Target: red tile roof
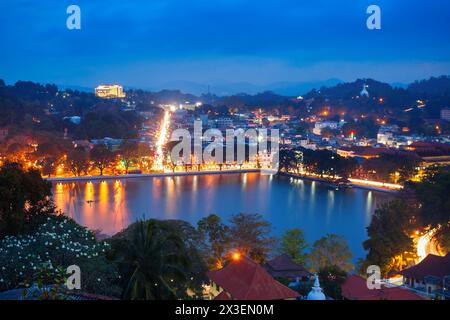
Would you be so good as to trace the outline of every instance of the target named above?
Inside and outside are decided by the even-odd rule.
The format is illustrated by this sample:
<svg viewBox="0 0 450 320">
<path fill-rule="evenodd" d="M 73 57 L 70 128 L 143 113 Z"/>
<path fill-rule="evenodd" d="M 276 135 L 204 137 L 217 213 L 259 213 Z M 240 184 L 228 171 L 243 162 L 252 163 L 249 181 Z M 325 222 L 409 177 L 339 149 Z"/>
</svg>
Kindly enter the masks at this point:
<svg viewBox="0 0 450 320">
<path fill-rule="evenodd" d="M 439 143 L 427 142 L 413 142 L 408 148 L 415 151 L 418 155 L 423 157 L 430 156 L 441 156 L 450 155 L 450 145 L 448 144 Z"/>
<path fill-rule="evenodd" d="M 433 276 L 441 278 L 445 276 L 450 276 L 450 253 L 443 257 L 430 254 L 426 258 L 416 265 L 409 268 L 403 270 L 398 273 L 402 275 L 411 278 L 411 277 L 420 280 L 427 276 Z"/>
<path fill-rule="evenodd" d="M 232 299 L 241 300 L 278 300 L 291 299 L 299 297 L 298 293 L 280 283 L 270 276 L 264 268 L 250 259 L 242 256 L 239 260 L 230 262 L 227 266 L 219 270 L 208 272 L 208 277 L 216 284 L 222 288 L 230 295 Z"/>
<path fill-rule="evenodd" d="M 226 291 L 222 291 L 219 295 L 216 296 L 213 300 L 225 301 L 232 300 L 230 296 Z"/>
<path fill-rule="evenodd" d="M 375 289 L 371 290 L 367 287 L 367 283 L 365 279 L 360 276 L 356 275 L 352 275 L 347 278 L 345 282 L 341 287 L 342 291 L 342 295 L 345 299 L 352 300 L 426 300 L 422 297 L 409 290 L 398 287 L 390 287 L 382 286 L 381 289 Z"/>
</svg>

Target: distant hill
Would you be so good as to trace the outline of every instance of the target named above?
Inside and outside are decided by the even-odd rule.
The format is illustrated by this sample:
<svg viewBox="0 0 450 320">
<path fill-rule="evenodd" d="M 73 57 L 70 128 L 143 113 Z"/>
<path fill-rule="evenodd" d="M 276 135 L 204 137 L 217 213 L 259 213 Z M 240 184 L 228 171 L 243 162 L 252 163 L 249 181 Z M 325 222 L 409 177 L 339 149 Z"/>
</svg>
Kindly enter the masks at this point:
<svg viewBox="0 0 450 320">
<path fill-rule="evenodd" d="M 324 81 L 304 82 L 277 82 L 264 85 L 257 85 L 246 82 L 215 82 L 208 84 L 204 84 L 186 81 L 174 81 L 150 88 L 153 91 L 158 91 L 166 89 L 171 90 L 179 90 L 193 94 L 198 95 L 210 93 L 219 96 L 230 96 L 242 93 L 254 95 L 260 93 L 270 91 L 280 95 L 293 96 L 303 95 L 314 88 L 319 88 L 325 86 L 333 86 L 343 81 L 336 79 L 329 79 Z"/>
<path fill-rule="evenodd" d="M 94 92 L 94 88 L 93 87 L 89 87 L 74 85 L 58 85 L 58 87 L 61 91 L 62 90 L 70 89 L 74 91 L 76 90 L 77 91 L 89 93 L 93 93 Z"/>
<path fill-rule="evenodd" d="M 441 97 L 450 96 L 450 76 L 442 76 L 440 77 L 433 77 L 427 80 L 416 81 L 408 86 L 407 90 L 412 93 L 418 95 L 424 95 L 427 97 Z"/>
<path fill-rule="evenodd" d="M 396 86 L 370 79 L 359 79 L 353 82 L 340 83 L 335 86 L 321 88 L 312 90 L 305 95 L 305 98 L 314 98 L 317 100 L 328 100 L 329 104 L 335 106 L 339 105 L 360 110 L 362 108 L 369 111 L 382 109 L 396 110 L 400 112 L 407 109 L 413 109 L 421 114 L 421 117 L 428 118 L 440 118 L 440 109 L 450 106 L 450 77 L 446 76 L 441 76 L 415 82 L 405 87 Z M 367 85 L 367 90 L 369 94 L 369 98 L 365 97 L 359 97 L 364 85 Z M 417 108 L 417 100 L 423 100 L 425 104 L 419 111 Z"/>
</svg>

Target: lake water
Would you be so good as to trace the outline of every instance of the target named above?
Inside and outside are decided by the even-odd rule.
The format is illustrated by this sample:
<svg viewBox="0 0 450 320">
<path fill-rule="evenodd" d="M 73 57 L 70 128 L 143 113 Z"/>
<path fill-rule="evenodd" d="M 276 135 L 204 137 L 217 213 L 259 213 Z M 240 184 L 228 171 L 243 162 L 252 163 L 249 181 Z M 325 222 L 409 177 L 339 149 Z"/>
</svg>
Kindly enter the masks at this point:
<svg viewBox="0 0 450 320">
<path fill-rule="evenodd" d="M 383 193 L 354 189 L 339 191 L 332 190 L 316 182 L 298 180 L 283 176 L 269 176 L 256 173 L 187 176 L 171 177 L 151 177 L 89 182 L 85 181 L 57 183 L 53 184 L 53 195 L 55 203 L 61 210 L 81 224 L 93 230 L 101 230 L 104 234 L 112 235 L 139 219 L 145 218 L 166 219 L 180 219 L 188 221 L 195 225 L 198 220 L 212 213 L 219 215 L 226 221 L 230 215 L 241 213 L 259 213 L 272 223 L 274 235 L 278 236 L 290 228 L 303 228 L 308 241 L 312 242 L 329 233 L 341 234 L 347 239 L 354 255 L 354 260 L 365 255 L 361 244 L 366 238 L 366 228 L 378 203 L 388 200 L 391 196 Z"/>
</svg>

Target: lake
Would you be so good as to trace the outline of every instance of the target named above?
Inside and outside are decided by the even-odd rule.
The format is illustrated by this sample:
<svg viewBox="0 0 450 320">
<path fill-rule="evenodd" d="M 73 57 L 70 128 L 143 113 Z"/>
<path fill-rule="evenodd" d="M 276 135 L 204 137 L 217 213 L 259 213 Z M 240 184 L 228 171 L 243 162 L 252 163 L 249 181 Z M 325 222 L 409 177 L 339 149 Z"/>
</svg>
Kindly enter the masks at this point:
<svg viewBox="0 0 450 320">
<path fill-rule="evenodd" d="M 228 174 L 164 177 L 149 177 L 91 182 L 85 181 L 53 183 L 53 197 L 57 207 L 81 224 L 93 230 L 99 230 L 108 235 L 113 235 L 138 219 L 179 219 L 188 221 L 195 225 L 198 220 L 212 213 L 219 215 L 226 221 L 230 215 L 241 213 L 259 213 L 272 223 L 274 235 L 279 236 L 288 228 L 302 228 L 308 241 L 312 242 L 329 233 L 339 234 L 347 239 L 354 255 L 354 260 L 365 255 L 361 243 L 367 238 L 366 229 L 378 204 L 390 199 L 392 195 L 357 188 L 338 191 L 333 190 L 317 182 L 294 179 L 284 176 L 269 176 L 256 173 L 241 173 L 239 174 Z"/>
</svg>

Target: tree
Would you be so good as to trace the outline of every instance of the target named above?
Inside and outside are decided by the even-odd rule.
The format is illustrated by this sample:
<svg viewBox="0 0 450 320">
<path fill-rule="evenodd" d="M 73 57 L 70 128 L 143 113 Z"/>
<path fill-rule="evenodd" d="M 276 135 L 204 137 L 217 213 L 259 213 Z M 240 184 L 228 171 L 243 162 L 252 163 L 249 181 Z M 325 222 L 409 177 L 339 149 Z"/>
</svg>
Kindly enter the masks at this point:
<svg viewBox="0 0 450 320">
<path fill-rule="evenodd" d="M 104 169 L 108 167 L 114 159 L 114 154 L 104 145 L 96 145 L 90 152 L 90 157 L 93 162 L 95 167 L 100 170 L 100 175 L 104 175 L 103 174 Z"/>
<path fill-rule="evenodd" d="M 281 238 L 280 253 L 289 255 L 295 262 L 302 264 L 306 263 L 307 256 L 304 251 L 308 246 L 305 239 L 303 230 L 295 228 L 297 229 L 293 229 L 287 230 Z"/>
<path fill-rule="evenodd" d="M 363 265 L 365 269 L 368 265 L 378 265 L 381 269 L 383 275 L 387 274 L 392 270 L 399 270 L 405 266 L 408 258 L 415 258 L 412 254 L 414 250 L 413 240 L 410 235 L 412 234 L 415 228 L 414 222 L 415 218 L 415 210 L 404 201 L 398 199 L 382 204 L 374 213 L 371 223 L 367 229 L 369 239 L 362 244 L 368 252 L 365 262 Z"/>
<path fill-rule="evenodd" d="M 388 181 L 392 180 L 396 182 L 392 177 L 397 171 L 399 175 L 396 179 L 402 182 L 409 180 L 417 172 L 416 168 L 420 162 L 420 158 L 413 156 L 403 156 L 386 154 L 382 154 L 379 158 L 374 158 L 366 160 L 363 164 L 364 170 L 367 172 L 372 172 L 375 179 L 384 181 Z"/>
<path fill-rule="evenodd" d="M 418 221 L 421 227 L 435 230 L 435 237 L 442 248 L 446 251 L 450 251 L 450 200 L 448 194 L 450 187 L 450 171 L 438 170 L 432 168 L 427 171 L 422 182 L 416 183 L 408 183 L 406 189 L 412 191 L 416 202 L 415 207 L 419 209 L 418 216 Z M 405 196 L 404 199 L 410 199 L 411 197 Z"/>
<path fill-rule="evenodd" d="M 67 166 L 74 175 L 79 176 L 83 173 L 87 173 L 89 165 L 88 153 L 81 147 L 77 147 L 68 154 L 66 161 Z"/>
<path fill-rule="evenodd" d="M 321 269 L 326 267 L 335 266 L 347 272 L 352 270 L 354 267 L 351 262 L 352 254 L 346 240 L 341 236 L 333 234 L 329 234 L 314 242 L 311 252 L 309 256 L 311 264 L 311 269 L 317 272 Z"/>
<path fill-rule="evenodd" d="M 141 300 L 152 300 L 177 299 L 177 287 L 187 283 L 188 279 L 188 271 L 191 263 L 186 246 L 185 246 L 181 237 L 162 224 L 155 220 L 137 222 L 126 229 L 123 233 L 118 235 L 112 241 L 112 246 L 115 258 L 118 259 L 121 272 L 124 276 L 125 282 L 124 288 L 122 296 L 124 299 Z"/>
<path fill-rule="evenodd" d="M 57 159 L 53 157 L 47 157 L 43 159 L 42 158 L 41 164 L 42 168 L 41 171 L 43 176 L 47 176 L 50 177 L 55 171 L 55 164 L 57 163 Z"/>
<path fill-rule="evenodd" d="M 303 165 L 303 153 L 301 150 L 293 149 L 282 149 L 280 152 L 279 157 L 280 171 L 289 172 L 299 173 Z"/>
<path fill-rule="evenodd" d="M 320 281 L 322 287 L 326 296 L 330 297 L 336 300 L 342 299 L 342 295 L 341 288 L 342 285 L 345 281 L 347 277 L 347 272 L 346 272 L 338 267 L 333 265 L 334 266 L 328 266 L 320 269 L 318 274 Z"/>
<path fill-rule="evenodd" d="M 31 170 L 25 171 L 18 163 L 6 163 L 0 169 L 0 239 L 7 235 L 15 235 L 24 231 L 28 227 L 27 224 L 36 216 L 54 211 L 54 207 L 52 203 L 49 199 L 51 195 L 51 183 L 42 179 L 38 170 Z"/>
<path fill-rule="evenodd" d="M 220 269 L 223 265 L 227 248 L 228 242 L 227 236 L 229 229 L 226 225 L 223 224 L 220 217 L 216 215 L 212 214 L 200 220 L 197 225 L 197 229 L 205 243 L 205 247 L 204 251 L 205 259 L 210 269 Z"/>
<path fill-rule="evenodd" d="M 329 127 L 326 127 L 321 130 L 321 136 L 327 138 L 331 138 L 336 136 L 340 134 L 340 131 L 338 129 L 334 129 Z"/>
<path fill-rule="evenodd" d="M 123 163 L 125 167 L 126 172 L 128 175 L 128 171 L 131 166 L 133 162 L 136 162 L 139 156 L 139 154 L 138 143 L 126 141 L 121 144 L 119 151 L 120 155 L 120 158 Z"/>
<path fill-rule="evenodd" d="M 271 230 L 271 224 L 263 219 L 263 217 L 259 214 L 248 214 L 240 213 L 242 214 L 233 215 L 230 220 L 230 244 L 235 249 L 259 263 L 263 263 L 267 258 L 268 254 L 271 250 L 276 240 L 270 236 Z"/>
<path fill-rule="evenodd" d="M 139 143 L 137 149 L 137 156 L 139 160 L 140 169 L 141 168 L 146 168 L 144 169 L 149 170 L 152 168 L 153 164 L 154 155 L 150 147 L 147 143 Z"/>
</svg>

